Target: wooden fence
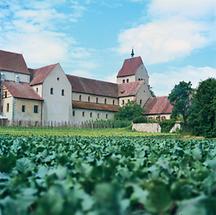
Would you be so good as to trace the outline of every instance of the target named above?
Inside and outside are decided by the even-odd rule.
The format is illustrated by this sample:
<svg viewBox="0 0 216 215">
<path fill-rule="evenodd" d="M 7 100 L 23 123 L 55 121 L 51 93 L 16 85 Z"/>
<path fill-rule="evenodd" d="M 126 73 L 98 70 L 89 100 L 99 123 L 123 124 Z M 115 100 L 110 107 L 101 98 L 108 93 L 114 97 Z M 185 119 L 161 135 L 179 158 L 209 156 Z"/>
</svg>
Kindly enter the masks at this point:
<svg viewBox="0 0 216 215">
<path fill-rule="evenodd" d="M 63 128 L 92 128 L 90 129 L 99 128 L 111 128 L 115 127 L 114 122 L 111 120 L 103 120 L 89 121 L 83 122 L 79 124 L 75 124 L 74 121 L 64 121 L 60 122 L 54 121 L 31 121 L 19 120 L 13 121 L 3 120 L 5 121 L 0 121 L 0 126 L 15 127 L 25 127 L 52 128 L 58 128 L 56 127 Z"/>
</svg>

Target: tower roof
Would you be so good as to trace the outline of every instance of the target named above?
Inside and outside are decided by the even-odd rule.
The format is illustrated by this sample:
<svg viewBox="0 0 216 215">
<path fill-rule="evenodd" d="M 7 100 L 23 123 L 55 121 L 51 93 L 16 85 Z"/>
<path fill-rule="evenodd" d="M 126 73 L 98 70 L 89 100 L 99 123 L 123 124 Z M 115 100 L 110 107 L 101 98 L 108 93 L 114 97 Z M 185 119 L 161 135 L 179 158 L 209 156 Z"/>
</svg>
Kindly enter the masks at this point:
<svg viewBox="0 0 216 215">
<path fill-rule="evenodd" d="M 135 74 L 137 70 L 143 63 L 142 58 L 140 56 L 131 58 L 125 60 L 122 67 L 119 71 L 117 76 L 118 78 L 121 77 L 130 76 L 135 75 Z"/>
</svg>

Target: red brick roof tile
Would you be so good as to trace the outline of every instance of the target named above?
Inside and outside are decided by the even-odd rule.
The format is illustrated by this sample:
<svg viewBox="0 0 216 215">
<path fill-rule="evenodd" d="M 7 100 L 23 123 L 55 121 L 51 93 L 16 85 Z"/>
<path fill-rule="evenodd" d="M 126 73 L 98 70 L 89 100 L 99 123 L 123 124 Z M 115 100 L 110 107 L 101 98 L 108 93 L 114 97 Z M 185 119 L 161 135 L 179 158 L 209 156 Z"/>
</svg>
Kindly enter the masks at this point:
<svg viewBox="0 0 216 215">
<path fill-rule="evenodd" d="M 172 105 L 166 96 L 162 96 L 160 97 L 153 97 L 148 100 L 144 107 L 146 116 L 147 115 L 162 114 L 171 114 L 172 112 L 173 107 Z"/>
<path fill-rule="evenodd" d="M 32 80 L 30 84 L 31 86 L 35 85 L 42 84 L 46 78 L 53 70 L 56 66 L 58 64 L 54 64 L 50 65 L 47 66 L 43 67 L 42 67 L 38 69 L 29 69 L 29 72 L 30 70 L 32 76 Z"/>
<path fill-rule="evenodd" d="M 67 77 L 72 86 L 72 91 L 74 92 L 83 93 L 101 96 L 105 96 L 115 98 L 119 97 L 118 96 L 118 86 L 117 84 L 108 82 L 91 79 L 80 77 L 72 75 L 67 75 Z"/>
<path fill-rule="evenodd" d="M 122 77 L 135 75 L 135 74 L 137 70 L 143 63 L 142 59 L 139 55 L 139 57 L 135 57 L 131 58 L 125 60 L 122 67 L 119 71 L 117 77 Z"/>
<path fill-rule="evenodd" d="M 22 54 L 9 52 L 7 51 L 0 50 L 0 70 L 8 71 L 12 72 L 25 74 L 30 75 L 29 71 L 28 70 L 27 66 Z"/>
<path fill-rule="evenodd" d="M 113 112 L 117 112 L 119 108 L 120 107 L 116 105 L 100 104 L 87 102 L 73 101 L 72 104 L 73 104 L 73 108 L 86 109 L 95 110 L 108 111 Z"/>
<path fill-rule="evenodd" d="M 118 95 L 119 97 L 134 96 L 136 95 L 141 86 L 144 82 L 142 81 L 138 81 L 134 82 L 126 83 L 118 85 Z"/>
<path fill-rule="evenodd" d="M 11 94 L 13 97 L 18 98 L 33 100 L 38 100 L 42 101 L 44 99 L 38 95 L 30 86 L 28 83 L 20 83 L 9 81 L 4 81 L 3 84 Z"/>
</svg>

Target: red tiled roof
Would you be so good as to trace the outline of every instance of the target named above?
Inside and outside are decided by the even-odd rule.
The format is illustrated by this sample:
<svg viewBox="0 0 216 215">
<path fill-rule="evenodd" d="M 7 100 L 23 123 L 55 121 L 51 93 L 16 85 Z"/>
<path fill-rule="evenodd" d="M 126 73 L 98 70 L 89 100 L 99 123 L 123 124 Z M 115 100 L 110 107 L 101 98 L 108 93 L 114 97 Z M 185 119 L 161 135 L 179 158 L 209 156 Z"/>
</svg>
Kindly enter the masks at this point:
<svg viewBox="0 0 216 215">
<path fill-rule="evenodd" d="M 33 79 L 32 80 L 30 84 L 31 86 L 33 85 L 42 84 L 43 82 L 50 73 L 55 68 L 57 64 L 53 64 L 51 65 L 47 65 L 49 66 L 42 67 L 38 69 L 29 69 L 29 70 L 31 73 Z"/>
<path fill-rule="evenodd" d="M 139 55 L 139 57 L 130 58 L 125 60 L 122 67 L 119 71 L 117 77 L 123 77 L 128 76 L 135 75 L 135 74 L 137 70 L 143 63 L 142 59 Z"/>
<path fill-rule="evenodd" d="M 43 100 L 43 98 L 42 98 L 30 87 L 28 83 L 20 83 L 9 81 L 5 81 L 3 84 L 11 94 L 12 96 L 16 98 L 20 98 L 32 100 Z"/>
<path fill-rule="evenodd" d="M 115 105 L 101 104 L 86 102 L 74 101 L 72 102 L 73 108 L 87 109 L 94 110 L 100 110 L 104 111 L 117 112 L 119 108 L 119 106 Z"/>
<path fill-rule="evenodd" d="M 138 81 L 134 82 L 126 83 L 118 85 L 118 95 L 119 97 L 134 96 L 136 95 L 139 89 L 144 82 L 142 81 Z"/>
<path fill-rule="evenodd" d="M 74 92 L 83 93 L 96 95 L 101 96 L 105 96 L 115 98 L 119 97 L 118 96 L 118 85 L 114 83 L 107 82 L 91 79 L 80 77 L 72 75 L 67 75 L 67 77 L 70 83 L 71 83 L 73 93 Z"/>
<path fill-rule="evenodd" d="M 6 51 L 0 50 L 0 70 L 3 70 L 17 73 L 28 74 L 28 75 L 30 74 L 28 70 L 27 66 L 22 54 L 14 53 Z"/>
<path fill-rule="evenodd" d="M 144 107 L 145 110 L 145 114 L 149 115 L 160 114 L 171 114 L 172 112 L 173 106 L 168 99 L 168 97 L 164 96 L 160 97 L 153 97 L 148 100 Z"/>
</svg>

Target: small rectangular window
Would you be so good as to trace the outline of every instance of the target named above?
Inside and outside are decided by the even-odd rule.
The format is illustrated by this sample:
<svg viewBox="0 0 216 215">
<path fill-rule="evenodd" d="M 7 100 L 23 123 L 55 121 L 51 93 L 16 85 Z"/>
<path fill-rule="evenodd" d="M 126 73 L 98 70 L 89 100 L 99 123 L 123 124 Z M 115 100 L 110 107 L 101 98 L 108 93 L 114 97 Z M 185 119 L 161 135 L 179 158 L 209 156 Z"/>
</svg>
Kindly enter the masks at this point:
<svg viewBox="0 0 216 215">
<path fill-rule="evenodd" d="M 108 114 L 106 114 L 106 119 L 108 119 Z"/>
<path fill-rule="evenodd" d="M 100 115 L 98 112 L 97 117 L 99 120 Z"/>
<path fill-rule="evenodd" d="M 38 113 L 38 105 L 34 105 L 33 111 L 34 113 Z"/>
<path fill-rule="evenodd" d="M 123 79 L 123 83 L 125 83 L 125 79 Z"/>
<path fill-rule="evenodd" d="M 140 100 L 140 105 L 142 105 L 142 100 Z"/>
<path fill-rule="evenodd" d="M 90 112 L 90 118 L 92 118 L 92 112 Z"/>
<path fill-rule="evenodd" d="M 75 111 L 73 109 L 73 116 L 75 116 Z"/>
<path fill-rule="evenodd" d="M 88 96 L 88 102 L 90 102 L 90 96 Z"/>
<path fill-rule="evenodd" d="M 50 88 L 50 94 L 53 95 L 53 88 Z"/>
<path fill-rule="evenodd" d="M 82 96 L 80 94 L 79 96 L 79 101 L 83 100 L 82 99 Z"/>
<path fill-rule="evenodd" d="M 25 105 L 22 105 L 22 112 L 25 112 Z"/>
<path fill-rule="evenodd" d="M 85 112 L 82 112 L 82 116 L 84 117 L 85 116 Z"/>
<path fill-rule="evenodd" d="M 36 88 L 36 92 L 38 92 L 38 88 Z"/>
<path fill-rule="evenodd" d="M 5 91 L 5 93 L 4 97 L 7 98 L 7 91 Z"/>
<path fill-rule="evenodd" d="M 105 97 L 104 102 L 104 104 L 107 104 L 107 99 Z"/>
<path fill-rule="evenodd" d="M 96 97 L 96 103 L 98 103 L 98 97 Z"/>
<path fill-rule="evenodd" d="M 122 100 L 122 105 L 124 105 L 124 100 Z"/>
<path fill-rule="evenodd" d="M 115 100 L 113 100 L 113 105 L 115 105 Z"/>
<path fill-rule="evenodd" d="M 129 83 L 129 79 L 127 79 L 126 82 Z"/>
<path fill-rule="evenodd" d="M 63 97 L 64 95 L 64 89 L 62 89 L 61 94 Z"/>
<path fill-rule="evenodd" d="M 6 110 L 8 113 L 9 111 L 9 103 L 7 103 Z"/>
</svg>

